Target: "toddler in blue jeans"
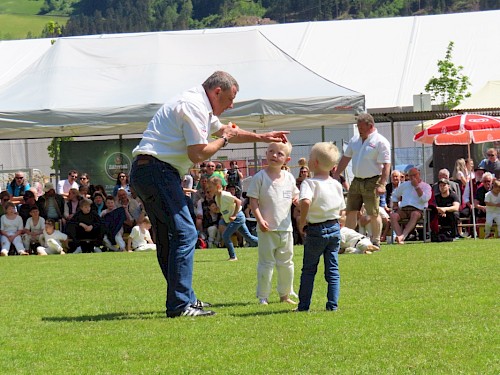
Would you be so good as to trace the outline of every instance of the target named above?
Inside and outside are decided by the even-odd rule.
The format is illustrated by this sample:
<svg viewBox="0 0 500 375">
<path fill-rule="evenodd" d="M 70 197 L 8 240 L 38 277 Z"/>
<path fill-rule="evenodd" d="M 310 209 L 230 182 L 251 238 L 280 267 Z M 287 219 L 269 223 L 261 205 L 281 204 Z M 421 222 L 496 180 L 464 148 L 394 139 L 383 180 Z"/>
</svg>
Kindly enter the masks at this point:
<svg viewBox="0 0 500 375">
<path fill-rule="evenodd" d="M 342 211 L 346 208 L 341 184 L 331 177 L 329 173 L 337 163 L 339 156 L 338 148 L 332 142 L 321 142 L 315 144 L 311 150 L 308 164 L 310 171 L 314 173 L 314 178 L 308 178 L 301 183 L 299 196 L 300 208 L 299 230 L 303 237 L 305 233 L 303 263 L 299 293 L 299 303 L 296 311 L 309 311 L 317 267 L 322 254 L 324 259 L 325 279 L 327 283 L 327 297 L 326 310 L 333 311 L 337 310 L 340 288 L 340 276 L 338 262 L 338 252 L 340 248 L 340 226 L 338 220 Z"/>
<path fill-rule="evenodd" d="M 221 214 L 226 228 L 223 233 L 222 237 L 228 249 L 229 257 L 228 261 L 236 261 L 237 259 L 231 237 L 235 232 L 239 231 L 251 246 L 256 246 L 258 242 L 258 238 L 250 233 L 246 224 L 246 220 L 242 209 L 241 200 L 222 189 L 222 180 L 218 177 L 214 176 L 209 179 L 207 185 L 207 192 L 212 196 L 213 196 Z"/>
</svg>

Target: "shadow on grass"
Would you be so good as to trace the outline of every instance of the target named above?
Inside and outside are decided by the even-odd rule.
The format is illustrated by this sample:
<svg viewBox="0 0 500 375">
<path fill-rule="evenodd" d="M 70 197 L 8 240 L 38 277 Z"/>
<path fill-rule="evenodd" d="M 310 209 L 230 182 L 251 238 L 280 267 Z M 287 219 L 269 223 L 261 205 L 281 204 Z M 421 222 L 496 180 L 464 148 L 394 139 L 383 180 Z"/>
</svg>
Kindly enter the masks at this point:
<svg viewBox="0 0 500 375">
<path fill-rule="evenodd" d="M 277 311 L 263 311 L 253 312 L 238 314 L 229 314 L 236 317 L 249 317 L 264 316 L 280 314 L 285 314 L 294 313 L 293 310 L 279 310 Z"/>
<path fill-rule="evenodd" d="M 72 317 L 68 316 L 58 317 L 42 317 L 41 321 L 48 322 L 87 322 L 119 320 L 129 320 L 138 319 L 142 320 L 149 319 L 165 319 L 165 311 L 152 311 L 150 312 L 125 312 L 91 315 L 74 316 Z"/>
</svg>

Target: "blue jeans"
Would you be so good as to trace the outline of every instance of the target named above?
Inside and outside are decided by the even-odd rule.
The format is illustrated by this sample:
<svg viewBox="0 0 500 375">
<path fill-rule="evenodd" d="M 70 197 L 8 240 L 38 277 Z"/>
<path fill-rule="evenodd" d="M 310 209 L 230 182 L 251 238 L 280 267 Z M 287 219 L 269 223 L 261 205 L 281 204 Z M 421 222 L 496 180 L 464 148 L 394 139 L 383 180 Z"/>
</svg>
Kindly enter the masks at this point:
<svg viewBox="0 0 500 375">
<path fill-rule="evenodd" d="M 304 245 L 303 265 L 300 283 L 298 311 L 309 311 L 314 284 L 315 276 L 317 272 L 317 267 L 322 254 L 324 258 L 325 279 L 327 283 L 327 297 L 326 310 L 336 310 L 338 306 L 338 302 L 340 291 L 340 276 L 338 264 L 338 253 L 340 246 L 340 225 L 337 223 L 309 226 L 306 231 L 306 237 Z"/>
<path fill-rule="evenodd" d="M 148 160 L 135 160 L 132 165 L 130 177 L 130 184 L 144 204 L 147 213 L 152 225 L 157 244 L 157 256 L 160 267 L 167 282 L 166 305 L 166 310 L 173 312 L 184 310 L 197 300 L 192 287 L 193 265 L 195 247 L 197 240 L 197 231 L 187 204 L 186 198 L 181 185 L 181 181 L 178 171 L 167 163 L 152 158 Z"/>
<path fill-rule="evenodd" d="M 245 239 L 250 243 L 250 246 L 257 246 L 258 242 L 258 237 L 252 235 L 248 229 L 246 225 L 246 220 L 244 215 L 241 210 L 236 216 L 235 220 L 229 223 L 225 223 L 226 228 L 222 236 L 225 243 L 228 249 L 229 257 L 234 259 L 236 256 L 233 243 L 232 242 L 231 237 L 236 231 L 240 232 Z"/>
</svg>

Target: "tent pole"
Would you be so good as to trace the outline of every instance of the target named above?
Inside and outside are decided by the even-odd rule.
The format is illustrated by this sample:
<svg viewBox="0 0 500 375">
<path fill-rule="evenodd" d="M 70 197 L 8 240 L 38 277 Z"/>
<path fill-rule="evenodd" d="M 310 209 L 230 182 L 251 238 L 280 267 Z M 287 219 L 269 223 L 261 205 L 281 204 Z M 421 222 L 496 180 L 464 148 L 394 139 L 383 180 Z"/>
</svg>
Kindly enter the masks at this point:
<svg viewBox="0 0 500 375">
<path fill-rule="evenodd" d="M 396 164 L 395 157 L 395 150 L 394 143 L 395 145 L 394 126 L 394 121 L 392 117 L 388 116 L 389 119 L 391 123 L 391 158 L 392 168 L 393 170 Z"/>
<path fill-rule="evenodd" d="M 473 222 L 473 235 L 475 241 L 477 238 L 476 224 L 475 213 L 474 203 L 473 184 L 472 180 L 469 175 L 469 198 L 471 201 L 472 218 Z M 470 160 L 471 156 L 470 147 L 470 142 L 468 145 L 468 157 Z"/>
<path fill-rule="evenodd" d="M 325 127 L 323 126 L 321 126 L 321 138 L 322 142 L 325 142 Z"/>
<path fill-rule="evenodd" d="M 258 171 L 257 162 L 257 143 L 254 142 L 253 146 L 254 148 L 254 173 L 255 175 Z M 254 130 L 254 133 L 256 133 L 256 130 Z"/>
</svg>

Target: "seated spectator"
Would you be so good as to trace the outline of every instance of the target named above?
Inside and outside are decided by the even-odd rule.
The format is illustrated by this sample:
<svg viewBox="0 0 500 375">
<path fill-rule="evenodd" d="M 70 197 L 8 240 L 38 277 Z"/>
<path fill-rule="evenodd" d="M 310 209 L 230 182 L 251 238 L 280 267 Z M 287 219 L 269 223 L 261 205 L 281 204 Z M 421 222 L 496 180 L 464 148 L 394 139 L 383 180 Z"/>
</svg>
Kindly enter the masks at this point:
<svg viewBox="0 0 500 375">
<path fill-rule="evenodd" d="M 78 184 L 76 181 L 78 176 L 78 172 L 75 170 L 70 170 L 68 174 L 68 178 L 65 180 L 60 180 L 57 185 L 57 193 L 65 198 L 67 198 L 70 189 L 73 188 L 78 189 Z"/>
<path fill-rule="evenodd" d="M 90 182 L 90 178 L 89 174 L 85 173 L 81 173 L 79 177 L 80 185 L 79 189 L 82 197 L 86 197 L 89 198 L 93 197 L 93 195 L 95 191 L 95 187 Z M 83 195 L 81 190 L 83 186 L 87 188 L 87 196 Z"/>
<path fill-rule="evenodd" d="M 14 178 L 7 186 L 7 190 L 11 196 L 10 199 L 13 203 L 18 204 L 22 203 L 23 199 L 24 193 L 30 189 L 30 185 L 25 176 L 23 171 L 17 171 Z"/>
<path fill-rule="evenodd" d="M 30 216 L 27 220 L 24 228 L 23 240 L 24 248 L 31 253 L 36 253 L 36 248 L 40 245 L 39 240 L 40 235 L 42 234 L 45 227 L 45 220 L 40 214 L 38 207 L 35 205 L 30 208 Z"/>
<path fill-rule="evenodd" d="M 500 236 L 500 180 L 496 180 L 492 182 L 492 187 L 490 191 L 486 193 L 485 199 L 486 211 L 485 234 L 485 239 L 491 238 L 490 237 L 491 228 L 494 222 L 496 222 L 497 228 L 497 232 Z"/>
<path fill-rule="evenodd" d="M 221 216 L 218 208 L 214 200 L 210 200 L 207 204 L 208 208 L 204 213 L 202 227 L 203 225 L 203 232 L 207 234 L 208 238 L 208 248 L 217 247 L 220 241 L 219 231 L 218 224 L 220 220 Z"/>
<path fill-rule="evenodd" d="M 69 246 L 70 252 L 78 253 L 83 252 L 101 252 L 98 246 L 102 245 L 102 223 L 97 213 L 91 211 L 91 206 L 92 202 L 87 198 L 83 198 L 79 204 L 79 209 L 67 223 L 66 228 L 67 235 L 72 241 Z"/>
<path fill-rule="evenodd" d="M 123 225 L 124 233 L 130 233 L 133 227 L 140 221 L 144 218 L 144 211 L 140 204 L 135 200 L 130 198 L 130 197 L 126 190 L 122 189 L 117 191 L 116 200 L 116 207 L 122 207 L 125 209 L 126 219 Z"/>
<path fill-rule="evenodd" d="M 408 173 L 410 180 L 402 183 L 393 191 L 391 198 L 394 212 L 390 213 L 391 225 L 396 235 L 395 242 L 399 244 L 404 244 L 404 240 L 414 229 L 419 219 L 421 219 L 424 211 L 427 207 L 432 195 L 432 190 L 430 185 L 421 180 L 420 171 L 416 168 L 411 168 Z M 409 219 L 403 230 L 400 225 L 399 221 L 405 219 Z"/>
<path fill-rule="evenodd" d="M 52 183 L 45 183 L 44 190 L 45 194 L 38 199 L 39 206 L 43 207 L 43 211 L 45 214 L 44 218 L 47 219 L 49 218 L 54 220 L 56 224 L 56 229 L 60 225 L 60 221 L 62 220 L 64 212 L 64 198 L 60 195 L 56 193 L 54 187 Z M 43 214 L 41 209 L 41 213 L 43 217 Z"/>
<path fill-rule="evenodd" d="M 461 192 L 461 188 L 459 184 L 457 182 L 450 180 L 450 173 L 448 169 L 444 168 L 438 171 L 438 178 L 437 182 L 432 185 L 434 196 L 438 195 L 440 193 L 439 186 L 439 182 L 441 179 L 445 179 L 449 181 L 450 189 L 450 191 L 456 194 L 459 198 L 461 201 L 462 196 Z"/>
<path fill-rule="evenodd" d="M 10 195 L 6 190 L 1 192 L 0 193 L 0 216 L 4 215 L 6 211 L 5 208 L 6 203 L 10 201 Z"/>
<path fill-rule="evenodd" d="M 156 251 L 156 244 L 153 243 L 150 233 L 151 223 L 148 217 L 144 217 L 144 219 L 137 225 L 133 227 L 130 235 L 128 239 L 128 244 L 127 248 L 128 252 L 137 251 L 141 251 L 152 250 Z"/>
<path fill-rule="evenodd" d="M 92 208 L 100 217 L 102 212 L 106 207 L 105 204 L 105 200 L 103 195 L 100 191 L 96 191 L 93 196 L 93 203 Z"/>
<path fill-rule="evenodd" d="M 460 204 L 459 199 L 456 194 L 450 192 L 450 188 L 449 181 L 445 179 L 441 179 L 438 183 L 439 183 L 440 194 L 435 196 L 435 207 L 432 207 L 431 218 L 437 216 L 440 229 L 439 228 L 439 233 L 445 235 L 449 241 L 458 237 L 458 221 Z"/>
<path fill-rule="evenodd" d="M 303 180 L 307 178 L 311 177 L 310 171 L 308 166 L 307 165 L 307 160 L 304 158 L 300 158 L 298 162 L 299 166 L 300 166 L 299 173 L 296 179 L 296 185 L 300 190 L 300 186 Z"/>
<path fill-rule="evenodd" d="M 130 197 L 131 191 L 130 193 L 130 188 L 128 175 L 124 172 L 120 172 L 117 177 L 116 183 L 113 189 L 113 191 L 112 195 L 116 198 L 119 190 L 124 190 Z"/>
<path fill-rule="evenodd" d="M 486 153 L 487 157 L 480 162 L 478 166 L 479 167 L 483 168 L 487 171 L 491 173 L 496 179 L 500 179 L 500 161 L 498 158 L 498 153 L 496 149 L 494 148 L 489 148 Z"/>
<path fill-rule="evenodd" d="M 79 209 L 79 203 L 82 198 L 80 195 L 79 190 L 75 188 L 71 188 L 68 193 L 68 198 L 64 205 L 63 223 L 65 223 L 72 219 L 72 218 L 76 213 Z"/>
<path fill-rule="evenodd" d="M 7 202 L 5 206 L 6 212 L 0 219 L 1 247 L 0 256 L 8 256 L 10 249 L 12 243 L 15 246 L 16 250 L 19 255 L 29 255 L 29 253 L 24 247 L 21 235 L 23 234 L 24 228 L 22 219 L 16 211 L 15 204 L 11 202 Z"/>
<path fill-rule="evenodd" d="M 224 169 L 224 165 L 223 167 L 222 163 L 217 163 L 215 169 L 213 176 L 214 175 L 218 177 L 222 180 L 226 180 L 226 184 L 227 182 L 226 177 L 226 173 L 227 173 Z"/>
<path fill-rule="evenodd" d="M 483 175 L 486 171 L 484 168 L 480 167 L 476 167 L 474 170 L 474 179 L 475 187 L 474 191 L 477 191 L 477 189 L 482 183 L 482 179 Z M 475 196 L 475 193 L 474 194 Z"/>
<path fill-rule="evenodd" d="M 104 232 L 103 242 L 108 249 L 114 251 L 126 251 L 126 245 L 123 236 L 124 231 L 123 229 L 123 225 L 127 218 L 126 215 L 125 208 L 115 206 L 115 201 L 112 195 L 106 196 L 106 209 L 103 210 L 100 215 L 103 221 Z"/>
<path fill-rule="evenodd" d="M 47 219 L 45 223 L 44 229 L 42 234 L 39 238 L 40 244 L 37 248 L 37 254 L 42 256 L 52 254 L 59 254 L 64 255 L 65 253 L 63 246 L 68 247 L 68 236 L 60 231 L 55 229 L 55 222 L 51 219 Z"/>
<path fill-rule="evenodd" d="M 209 179 L 213 176 L 215 176 L 219 177 L 215 172 L 216 165 L 213 161 L 209 161 L 208 163 L 207 161 L 205 168 L 206 168 L 206 172 L 205 174 L 207 178 L 208 179 Z M 221 179 L 222 187 L 225 189 L 227 185 L 227 182 L 225 178 L 223 178 Z M 197 188 L 198 189 L 200 188 L 200 184 Z"/>
<path fill-rule="evenodd" d="M 30 190 L 29 190 L 24 193 L 23 201 L 25 202 L 17 209 L 19 214 L 23 220 L 23 225 L 26 225 L 27 220 L 30 218 L 30 213 L 32 208 L 35 207 L 38 209 L 38 212 L 42 217 L 46 215 L 43 207 L 37 200 L 36 202 L 36 197 L 34 193 Z"/>
<path fill-rule="evenodd" d="M 104 198 L 108 195 L 103 185 L 97 184 L 99 185 L 95 185 L 95 192 L 100 192 L 102 194 L 103 198 L 104 201 Z"/>
<path fill-rule="evenodd" d="M 486 209 L 485 198 L 486 194 L 490 191 L 494 178 L 490 172 L 485 172 L 482 177 L 482 183 L 477 189 L 474 201 L 475 210 L 476 218 L 480 219 L 479 221 L 484 222 L 486 215 Z"/>
</svg>

